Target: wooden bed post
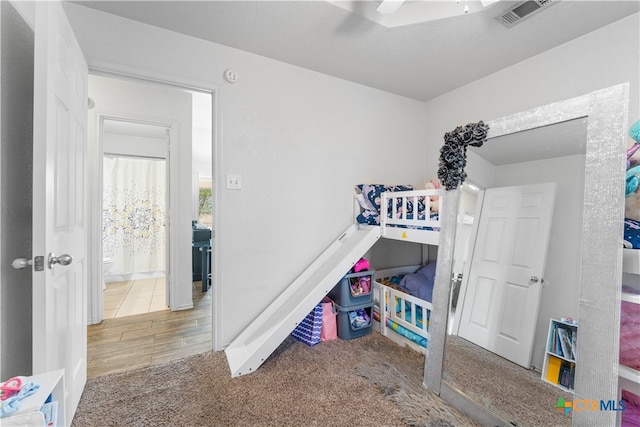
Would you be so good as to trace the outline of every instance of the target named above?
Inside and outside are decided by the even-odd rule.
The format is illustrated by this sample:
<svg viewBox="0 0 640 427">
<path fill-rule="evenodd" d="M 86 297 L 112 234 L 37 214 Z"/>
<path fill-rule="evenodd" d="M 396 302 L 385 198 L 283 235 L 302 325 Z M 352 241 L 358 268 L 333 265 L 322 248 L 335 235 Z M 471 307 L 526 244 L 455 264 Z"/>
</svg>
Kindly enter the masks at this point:
<svg viewBox="0 0 640 427">
<path fill-rule="evenodd" d="M 431 338 L 427 345 L 427 354 L 425 362 L 423 385 L 440 396 L 441 379 L 444 363 L 444 355 L 449 309 L 449 297 L 450 293 L 454 246 L 459 198 L 459 188 L 445 192 L 442 198 L 439 211 L 441 223 L 436 272 L 432 301 L 433 305 L 430 322 Z"/>
</svg>

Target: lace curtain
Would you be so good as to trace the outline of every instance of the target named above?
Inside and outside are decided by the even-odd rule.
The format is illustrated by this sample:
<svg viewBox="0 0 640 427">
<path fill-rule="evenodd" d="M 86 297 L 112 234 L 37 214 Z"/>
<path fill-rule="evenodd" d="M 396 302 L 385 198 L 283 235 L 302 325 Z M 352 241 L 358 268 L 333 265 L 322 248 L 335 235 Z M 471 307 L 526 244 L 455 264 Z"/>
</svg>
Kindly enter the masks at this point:
<svg viewBox="0 0 640 427">
<path fill-rule="evenodd" d="M 166 218 L 166 161 L 162 159 L 147 159 L 120 157 L 104 157 L 103 196 L 103 256 L 114 259 L 110 274 L 117 275 L 132 275 L 138 273 L 165 272 Z"/>
</svg>

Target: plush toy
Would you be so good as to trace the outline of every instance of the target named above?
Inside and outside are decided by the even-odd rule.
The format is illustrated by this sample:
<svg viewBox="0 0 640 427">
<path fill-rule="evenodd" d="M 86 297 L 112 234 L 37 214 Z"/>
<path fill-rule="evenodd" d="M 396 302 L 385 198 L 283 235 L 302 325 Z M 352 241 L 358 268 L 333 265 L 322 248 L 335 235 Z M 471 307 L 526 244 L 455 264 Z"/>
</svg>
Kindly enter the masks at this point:
<svg viewBox="0 0 640 427">
<path fill-rule="evenodd" d="M 640 119 L 632 125 L 629 132 L 629 136 L 636 142 L 627 150 L 627 170 L 633 166 L 637 165 L 638 162 L 637 159 L 632 159 L 632 157 L 640 147 Z"/>
<path fill-rule="evenodd" d="M 431 196 L 430 199 L 430 211 L 433 212 L 438 212 L 439 210 L 439 197 L 437 196 Z M 426 190 L 427 189 L 438 189 L 442 186 L 438 180 L 429 180 L 425 185 Z"/>
<path fill-rule="evenodd" d="M 354 265 L 352 269 L 353 273 L 357 273 L 361 271 L 366 271 L 370 269 L 370 264 L 368 260 L 364 258 L 359 259 Z"/>
<path fill-rule="evenodd" d="M 640 165 L 635 155 L 640 149 L 640 119 L 632 125 L 628 135 L 635 141 L 628 149 L 627 154 L 626 188 L 625 193 L 626 197 L 625 204 L 625 218 L 640 221 L 640 194 L 639 190 L 640 184 Z"/>
</svg>

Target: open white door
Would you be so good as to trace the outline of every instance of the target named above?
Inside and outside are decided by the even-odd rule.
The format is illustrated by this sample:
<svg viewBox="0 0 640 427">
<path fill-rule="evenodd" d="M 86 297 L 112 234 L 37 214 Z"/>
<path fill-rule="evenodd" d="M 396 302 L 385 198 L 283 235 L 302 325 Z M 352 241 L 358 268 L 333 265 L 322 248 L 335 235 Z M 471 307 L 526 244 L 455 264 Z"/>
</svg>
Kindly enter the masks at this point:
<svg viewBox="0 0 640 427">
<path fill-rule="evenodd" d="M 87 65 L 60 2 L 36 2 L 34 88 L 33 205 L 33 374 L 65 368 L 66 406 L 63 419 L 70 424 L 86 381 L 86 303 L 87 281 L 85 191 L 86 173 L 85 169 L 87 105 Z"/>
<path fill-rule="evenodd" d="M 540 298 L 542 277 L 545 265 L 555 197 L 555 183 L 540 184 L 489 189 L 485 191 L 471 262 L 469 277 L 461 311 L 459 335 L 464 338 L 519 365 L 529 368 L 531 357 Z"/>
</svg>

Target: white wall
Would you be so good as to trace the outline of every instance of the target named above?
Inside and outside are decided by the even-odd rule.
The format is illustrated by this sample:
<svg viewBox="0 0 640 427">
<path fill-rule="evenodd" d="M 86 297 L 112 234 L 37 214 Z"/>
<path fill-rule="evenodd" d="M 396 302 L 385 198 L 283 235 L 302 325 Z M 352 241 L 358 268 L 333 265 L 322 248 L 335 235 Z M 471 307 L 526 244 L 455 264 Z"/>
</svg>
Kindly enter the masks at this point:
<svg viewBox="0 0 640 427">
<path fill-rule="evenodd" d="M 192 137 L 192 170 L 200 176 L 207 177 L 212 176 L 212 111 L 212 97 L 210 93 L 192 92 L 192 122 L 193 126 Z"/>
<path fill-rule="evenodd" d="M 221 344 L 227 344 L 314 260 L 352 221 L 352 197 L 354 184 L 366 182 L 423 184 L 433 174 L 425 174 L 426 143 L 425 106 L 419 102 L 230 48 L 130 21 L 72 4 L 64 5 L 90 67 L 112 64 L 164 75 L 176 81 L 201 82 L 203 86 L 218 88 L 218 130 L 222 169 L 217 171 L 214 180 L 229 174 L 242 175 L 243 190 L 223 190 L 219 197 L 221 204 L 215 223 L 215 249 L 218 260 L 214 293 L 214 308 L 222 321 L 217 327 Z M 226 85 L 221 77 L 226 68 L 234 68 L 240 77 L 236 85 Z"/>
<path fill-rule="evenodd" d="M 32 371 L 32 268 L 17 270 L 11 267 L 12 260 L 19 257 L 30 257 L 32 253 L 32 186 L 33 146 L 30 142 L 33 138 L 33 125 L 34 33 L 10 2 L 0 2 L 0 93 L 0 140 L 0 203 L 2 207 L 0 215 L 0 332 L 0 378 L 6 379 L 18 375 L 30 375 Z"/>
<path fill-rule="evenodd" d="M 178 268 L 170 269 L 171 309 L 183 309 L 192 308 L 191 234 L 191 162 L 192 102 L 190 93 L 170 87 L 138 83 L 95 75 L 89 75 L 89 95 L 96 105 L 89 110 L 88 129 L 88 169 L 97 173 L 90 175 L 90 188 L 94 190 L 91 199 L 91 207 L 98 206 L 102 196 L 102 189 L 99 182 L 102 160 L 99 149 L 99 129 L 98 122 L 100 117 L 122 118 L 151 123 L 173 125 L 177 130 L 177 140 L 168 142 L 172 148 L 169 164 L 169 170 L 177 171 L 176 180 L 170 179 L 169 208 L 175 216 L 170 226 L 170 257 L 177 257 Z M 92 235 L 88 246 L 95 254 L 102 243 L 101 232 L 102 220 L 92 226 Z M 90 322 L 94 321 L 97 308 L 93 306 L 89 318 Z M 92 291 L 97 291 L 96 286 L 91 286 Z M 93 296 L 89 293 L 90 302 Z M 97 217 L 92 216 L 97 222 Z"/>
<path fill-rule="evenodd" d="M 105 154 L 158 158 L 167 158 L 167 138 L 159 138 L 120 134 L 116 133 L 103 132 L 103 150 Z"/>
</svg>

